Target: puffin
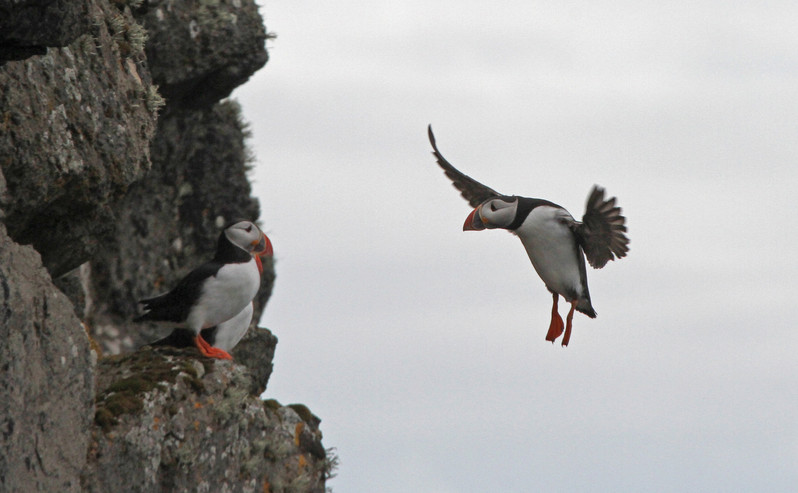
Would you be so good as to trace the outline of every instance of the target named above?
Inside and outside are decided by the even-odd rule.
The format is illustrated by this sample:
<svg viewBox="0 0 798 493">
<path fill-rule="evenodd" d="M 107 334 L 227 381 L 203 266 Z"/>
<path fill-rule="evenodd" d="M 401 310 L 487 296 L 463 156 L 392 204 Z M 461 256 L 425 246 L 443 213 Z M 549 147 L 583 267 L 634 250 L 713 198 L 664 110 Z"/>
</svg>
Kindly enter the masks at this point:
<svg viewBox="0 0 798 493">
<path fill-rule="evenodd" d="M 597 316 L 589 293 L 585 260 L 595 269 L 603 268 L 609 261 L 625 257 L 629 251 L 626 222 L 615 197 L 606 198 L 604 189 L 595 184 L 588 196 L 582 222 L 578 221 L 563 207 L 545 199 L 501 194 L 459 171 L 444 158 L 438 147 L 430 124 L 428 135 L 437 163 L 472 208 L 463 225 L 463 231 L 479 231 L 487 229 L 506 229 L 519 238 L 535 270 L 552 296 L 551 320 L 545 339 L 553 343 L 564 332 L 561 346 L 567 346 L 570 341 L 574 312 L 578 311 L 593 319 Z M 558 300 L 561 295 L 570 306 L 565 325 L 558 311 Z"/>
<path fill-rule="evenodd" d="M 229 354 L 246 333 L 251 322 L 254 310 L 253 302 L 250 302 L 244 309 L 232 318 L 213 327 L 201 330 L 200 335 L 210 346 L 223 350 Z M 189 347 L 194 345 L 194 334 L 190 329 L 182 328 L 175 328 L 169 335 L 147 345 L 154 346 Z M 259 275 L 263 273 L 262 258 L 274 256 L 270 241 L 266 238 L 269 246 L 266 250 L 256 255 L 255 259 Z"/>
<path fill-rule="evenodd" d="M 221 324 L 235 317 L 250 305 L 260 286 L 260 276 L 257 255 L 272 252 L 271 242 L 253 222 L 245 220 L 236 220 L 225 227 L 218 238 L 216 251 L 213 258 L 190 272 L 170 291 L 164 294 L 139 301 L 147 312 L 133 320 L 137 322 L 157 322 L 188 329 L 192 332 L 193 343 L 204 356 L 220 359 L 233 359 L 227 351 L 210 345 L 202 336 L 201 331 Z"/>
</svg>

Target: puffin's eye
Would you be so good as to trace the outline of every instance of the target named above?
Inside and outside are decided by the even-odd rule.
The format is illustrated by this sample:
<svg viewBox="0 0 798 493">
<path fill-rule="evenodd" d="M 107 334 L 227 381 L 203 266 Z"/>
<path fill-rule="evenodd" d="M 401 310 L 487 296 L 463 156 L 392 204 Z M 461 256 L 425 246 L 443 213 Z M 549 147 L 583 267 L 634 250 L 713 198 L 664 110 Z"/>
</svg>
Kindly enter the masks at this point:
<svg viewBox="0 0 798 493">
<path fill-rule="evenodd" d="M 492 202 L 491 201 L 490 206 L 491 211 L 495 212 L 497 209 L 494 202 Z"/>
<path fill-rule="evenodd" d="M 248 225 L 245 229 L 246 232 L 248 233 L 252 231 L 252 226 L 250 225 Z"/>
</svg>

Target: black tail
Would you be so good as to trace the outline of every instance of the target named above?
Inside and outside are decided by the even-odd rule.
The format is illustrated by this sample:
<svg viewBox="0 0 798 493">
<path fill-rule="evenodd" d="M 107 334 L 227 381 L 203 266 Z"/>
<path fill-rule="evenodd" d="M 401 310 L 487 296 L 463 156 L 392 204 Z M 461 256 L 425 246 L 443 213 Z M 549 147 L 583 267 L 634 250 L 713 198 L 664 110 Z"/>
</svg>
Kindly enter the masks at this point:
<svg viewBox="0 0 798 493">
<path fill-rule="evenodd" d="M 597 314 L 592 305 L 589 296 L 583 296 L 578 302 L 575 309 L 591 318 L 596 318 Z"/>
</svg>

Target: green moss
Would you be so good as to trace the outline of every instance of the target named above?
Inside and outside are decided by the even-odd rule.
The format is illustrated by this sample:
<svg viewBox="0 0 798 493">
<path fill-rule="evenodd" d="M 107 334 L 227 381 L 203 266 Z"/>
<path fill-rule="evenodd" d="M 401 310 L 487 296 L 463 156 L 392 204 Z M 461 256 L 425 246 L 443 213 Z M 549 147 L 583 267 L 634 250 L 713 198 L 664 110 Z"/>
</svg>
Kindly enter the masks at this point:
<svg viewBox="0 0 798 493">
<path fill-rule="evenodd" d="M 302 404 L 290 404 L 286 407 L 293 409 L 304 422 L 313 426 L 317 426 L 320 421 L 319 418 L 312 414 L 308 407 Z"/>
<path fill-rule="evenodd" d="M 186 373 L 195 378 L 197 378 L 198 374 L 197 370 L 192 364 L 188 362 L 184 362 L 181 366 L 181 370 Z"/>
<path fill-rule="evenodd" d="M 199 377 L 197 369 L 190 363 L 184 362 L 180 367 L 182 373 L 186 374 L 186 380 L 187 382 L 195 393 L 202 393 L 205 391 L 205 387 L 202 381 Z"/>
<path fill-rule="evenodd" d="M 103 431 L 107 433 L 113 425 L 117 424 L 117 419 L 114 417 L 113 413 L 106 408 L 98 408 L 95 415 L 95 422 Z"/>
<path fill-rule="evenodd" d="M 143 406 L 143 400 L 141 396 L 125 391 L 127 392 L 116 393 L 109 396 L 105 401 L 105 409 L 110 412 L 111 412 L 114 417 L 124 414 L 129 414 L 137 412 L 141 410 Z"/>
<path fill-rule="evenodd" d="M 134 414 L 143 410 L 145 394 L 157 388 L 162 388 L 176 381 L 179 377 L 186 381 L 191 390 L 197 393 L 204 392 L 204 386 L 195 367 L 189 362 L 174 358 L 192 355 L 190 351 L 167 348 L 154 350 L 149 347 L 132 354 L 107 357 L 100 360 L 99 371 L 107 375 L 117 375 L 117 378 L 96 396 L 95 423 L 106 432 L 119 421 L 120 417 L 126 414 Z M 169 411 L 174 415 L 178 410 L 174 408 Z M 212 369 L 212 364 L 206 370 Z"/>
<path fill-rule="evenodd" d="M 140 376 L 134 376 L 132 377 L 126 378 L 113 383 L 105 391 L 109 393 L 137 393 L 146 392 L 153 389 L 158 382 L 143 378 Z"/>
<path fill-rule="evenodd" d="M 283 406 L 275 399 L 268 399 L 263 401 L 264 410 L 273 412 L 276 411 Z"/>
</svg>

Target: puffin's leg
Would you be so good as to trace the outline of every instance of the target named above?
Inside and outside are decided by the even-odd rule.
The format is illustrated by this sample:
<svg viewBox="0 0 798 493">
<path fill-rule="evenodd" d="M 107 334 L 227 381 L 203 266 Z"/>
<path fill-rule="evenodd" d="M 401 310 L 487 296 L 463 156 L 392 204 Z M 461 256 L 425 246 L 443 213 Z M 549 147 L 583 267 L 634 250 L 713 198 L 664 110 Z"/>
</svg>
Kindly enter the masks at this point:
<svg viewBox="0 0 798 493">
<path fill-rule="evenodd" d="M 553 343 L 563 332 L 563 321 L 558 312 L 558 300 L 559 296 L 557 293 L 553 293 L 553 301 L 550 326 L 545 339 Z"/>
<path fill-rule="evenodd" d="M 195 345 L 199 350 L 201 354 L 207 357 L 218 359 L 222 359 L 233 360 L 232 356 L 224 350 L 211 346 L 202 338 L 201 334 L 197 334 L 195 341 Z"/>
<path fill-rule="evenodd" d="M 572 305 L 566 318 L 566 323 L 565 334 L 562 341 L 562 346 L 567 346 L 569 342 L 571 334 L 572 326 L 572 321 L 574 313 L 578 300 L 574 300 L 569 303 Z"/>
</svg>

